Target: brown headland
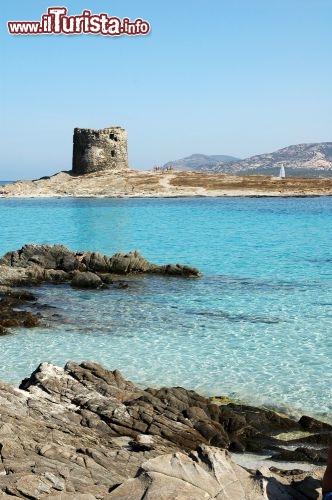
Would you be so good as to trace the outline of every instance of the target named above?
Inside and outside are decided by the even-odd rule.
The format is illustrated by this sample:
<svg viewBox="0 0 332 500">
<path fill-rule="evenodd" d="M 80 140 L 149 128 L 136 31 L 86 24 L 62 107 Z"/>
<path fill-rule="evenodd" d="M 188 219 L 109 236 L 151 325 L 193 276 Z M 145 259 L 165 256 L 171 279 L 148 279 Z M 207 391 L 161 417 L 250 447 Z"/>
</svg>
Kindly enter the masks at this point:
<svg viewBox="0 0 332 500">
<path fill-rule="evenodd" d="M 158 171 L 128 170 L 119 171 L 106 171 L 92 172 L 84 175 L 76 176 L 69 172 L 60 172 L 52 176 L 34 180 L 18 181 L 14 183 L 0 187 L 0 197 L 7 197 L 165 197 L 193 197 L 197 196 L 210 197 L 233 196 L 242 197 L 259 196 L 327 196 L 332 195 L 332 178 L 318 178 L 290 177 L 282 179 L 276 177 L 257 175 L 230 175 L 218 173 L 208 173 L 188 171 L 172 171 L 166 172 Z"/>
</svg>

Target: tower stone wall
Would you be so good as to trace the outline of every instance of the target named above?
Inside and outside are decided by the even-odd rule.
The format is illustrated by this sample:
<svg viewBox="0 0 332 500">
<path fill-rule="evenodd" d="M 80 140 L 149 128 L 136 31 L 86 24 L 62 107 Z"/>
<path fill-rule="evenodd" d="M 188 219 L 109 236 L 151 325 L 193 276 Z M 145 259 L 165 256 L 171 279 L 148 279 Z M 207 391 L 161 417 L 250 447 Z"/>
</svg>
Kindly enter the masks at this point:
<svg viewBox="0 0 332 500">
<path fill-rule="evenodd" d="M 80 175 L 98 171 L 110 170 L 115 171 L 128 169 L 127 140 L 127 135 L 126 130 L 120 127 L 112 127 L 103 129 L 87 129 L 75 128 L 73 139 L 73 153 L 72 172 L 76 175 Z"/>
</svg>

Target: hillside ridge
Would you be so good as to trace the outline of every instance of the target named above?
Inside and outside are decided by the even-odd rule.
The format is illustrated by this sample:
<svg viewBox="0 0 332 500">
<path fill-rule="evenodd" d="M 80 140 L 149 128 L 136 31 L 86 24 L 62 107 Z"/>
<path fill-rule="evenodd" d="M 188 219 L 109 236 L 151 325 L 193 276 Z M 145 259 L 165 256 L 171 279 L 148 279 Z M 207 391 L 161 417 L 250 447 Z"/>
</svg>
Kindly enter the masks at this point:
<svg viewBox="0 0 332 500">
<path fill-rule="evenodd" d="M 277 175 L 281 165 L 284 165 L 286 172 L 290 175 L 309 177 L 332 177 L 332 142 L 323 142 L 321 143 L 305 143 L 287 146 L 273 152 L 256 155 L 240 160 L 233 157 L 220 155 L 209 155 L 197 154 L 171 162 L 166 163 L 165 166 L 171 165 L 176 170 L 193 170 L 198 171 L 234 174 L 252 174 Z"/>
</svg>

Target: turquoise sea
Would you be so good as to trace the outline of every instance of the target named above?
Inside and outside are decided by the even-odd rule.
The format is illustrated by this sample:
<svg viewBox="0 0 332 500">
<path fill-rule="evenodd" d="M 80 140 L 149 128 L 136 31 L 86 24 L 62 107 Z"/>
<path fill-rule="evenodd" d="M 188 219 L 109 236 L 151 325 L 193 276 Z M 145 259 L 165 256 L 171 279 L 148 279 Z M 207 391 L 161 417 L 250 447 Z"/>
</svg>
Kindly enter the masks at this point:
<svg viewBox="0 0 332 500">
<path fill-rule="evenodd" d="M 17 330 L 14 335 L 0 338 L 1 354 L 0 379 L 17 382 L 27 375 L 43 360 L 62 365 L 68 360 L 95 360 L 112 369 L 119 368 L 127 378 L 143 385 L 181 385 L 208 394 L 223 394 L 256 404 L 269 405 L 295 413 L 307 413 L 331 418 L 332 342 L 332 197 L 311 198 L 84 199 L 0 199 L 1 240 L 0 253 L 19 248 L 26 242 L 61 243 L 75 250 L 97 250 L 106 254 L 139 249 L 146 258 L 157 263 L 178 262 L 198 267 L 204 273 L 201 279 L 143 277 L 128 281 L 129 288 L 103 291 L 75 291 L 67 286 L 44 286 L 37 291 L 41 304 L 53 305 L 56 309 L 44 308 L 50 326 L 31 330 Z"/>
</svg>

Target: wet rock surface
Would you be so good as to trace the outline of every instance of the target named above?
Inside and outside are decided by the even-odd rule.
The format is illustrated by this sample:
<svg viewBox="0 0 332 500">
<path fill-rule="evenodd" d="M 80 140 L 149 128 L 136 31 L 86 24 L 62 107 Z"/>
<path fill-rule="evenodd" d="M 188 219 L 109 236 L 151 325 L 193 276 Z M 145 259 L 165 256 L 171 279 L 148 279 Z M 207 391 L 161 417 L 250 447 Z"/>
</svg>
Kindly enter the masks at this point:
<svg viewBox="0 0 332 500">
<path fill-rule="evenodd" d="M 32 328 L 40 324 L 40 314 L 29 310 L 32 308 L 36 300 L 35 296 L 31 292 L 23 290 L 15 290 L 5 287 L 0 287 L 0 335 L 5 335 L 10 333 L 10 328 L 15 328 L 19 327 Z"/>
<path fill-rule="evenodd" d="M 123 378 L 119 371 L 110 371 L 93 362 L 68 362 L 64 369 L 47 363 L 41 364 L 17 389 L 6 383 L 0 382 L 0 495 L 23 498 L 94 499 L 213 499 L 295 499 L 318 498 L 322 472 L 318 468 L 307 474 L 297 470 L 287 473 L 265 467 L 259 471 L 249 471 L 235 464 L 226 450 L 236 440 L 245 450 L 255 437 L 262 451 L 272 446 L 281 453 L 286 442 L 270 437 L 274 432 L 301 428 L 301 424 L 271 411 L 240 405 L 217 405 L 195 392 L 181 388 L 141 389 Z M 330 428 L 322 431 L 331 435 Z"/>
</svg>

